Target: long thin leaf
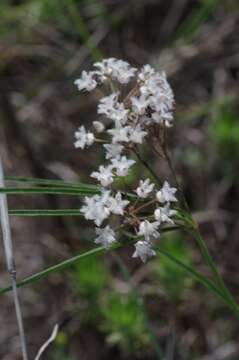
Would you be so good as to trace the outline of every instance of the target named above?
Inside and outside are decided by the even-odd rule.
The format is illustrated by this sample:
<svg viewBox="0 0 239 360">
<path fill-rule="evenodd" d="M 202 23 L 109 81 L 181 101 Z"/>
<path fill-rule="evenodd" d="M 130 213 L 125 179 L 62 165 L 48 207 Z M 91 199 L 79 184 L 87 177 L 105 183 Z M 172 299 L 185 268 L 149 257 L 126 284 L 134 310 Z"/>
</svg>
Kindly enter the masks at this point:
<svg viewBox="0 0 239 360">
<path fill-rule="evenodd" d="M 47 277 L 49 274 L 63 270 L 70 267 L 82 259 L 97 254 L 103 253 L 105 249 L 101 246 L 83 253 L 71 258 L 61 262 L 55 265 L 51 266 L 44 270 L 30 276 L 18 282 L 16 286 L 21 287 L 28 284 L 33 283 L 41 279 L 42 278 Z M 0 294 L 2 294 L 11 290 L 11 286 L 8 287 L 0 289 Z M 113 249 L 119 246 L 121 245 L 117 244 L 118 246 L 114 246 Z"/>
<path fill-rule="evenodd" d="M 18 183 L 37 184 L 37 185 L 52 186 L 81 188 L 99 191 L 99 187 L 95 185 L 82 183 L 80 182 L 67 182 L 63 180 L 57 179 L 53 179 L 55 180 L 49 179 L 34 178 L 24 177 L 8 176 L 4 178 L 6 179 L 5 180 Z"/>
<path fill-rule="evenodd" d="M 74 209 L 60 209 L 55 210 L 47 209 L 41 210 L 36 209 L 32 210 L 28 209 L 27 210 L 17 209 L 11 209 L 7 212 L 12 216 L 31 217 L 58 216 L 82 216 L 82 212 L 80 210 Z"/>
<path fill-rule="evenodd" d="M 168 258 L 168 259 L 174 263 L 183 270 L 188 273 L 199 282 L 205 286 L 205 287 L 218 296 L 228 305 L 229 305 L 227 300 L 223 293 L 222 293 L 220 289 L 218 289 L 214 283 L 205 276 L 198 272 L 190 266 L 182 262 L 166 251 L 158 247 L 157 246 L 156 251 L 158 254 Z M 231 306 L 229 308 L 233 309 Z"/>
<path fill-rule="evenodd" d="M 14 187 L 7 187 L 3 188 L 0 188 L 0 193 L 12 194 L 16 195 L 24 195 L 31 194 L 29 195 L 42 194 L 47 194 L 58 195 L 56 194 L 65 195 L 74 195 L 78 196 L 85 195 L 91 195 L 99 193 L 99 191 L 98 190 L 90 189 L 79 188 L 73 189 L 75 188 L 48 187 L 30 187 L 26 188 Z"/>
<path fill-rule="evenodd" d="M 197 228 L 192 228 L 192 232 L 197 243 L 201 251 L 203 257 L 210 268 L 215 281 L 218 285 L 220 287 L 220 291 L 224 294 L 224 296 L 227 300 L 228 303 L 230 303 L 232 309 L 233 309 L 239 319 L 239 305 L 235 300 L 231 293 L 225 284 L 225 283 L 213 259 L 203 238 Z"/>
<path fill-rule="evenodd" d="M 23 187 L 0 187 L 0 193 L 4 193 L 12 195 L 35 195 L 39 194 L 62 195 L 79 196 L 92 195 L 99 194 L 101 191 L 100 187 L 83 184 L 84 185 L 70 186 L 49 186 L 45 186 Z M 135 199 L 137 195 L 128 192 L 123 194 L 130 199 Z"/>
<path fill-rule="evenodd" d="M 103 253 L 105 250 L 103 246 L 101 246 L 81 254 L 59 263 L 48 268 L 44 270 L 30 276 L 18 282 L 17 285 L 19 287 L 35 282 L 43 278 L 48 276 L 49 274 L 63 270 L 72 266 L 79 261 L 84 258 L 97 254 Z M 231 304 L 225 296 L 221 291 L 221 290 L 216 287 L 216 285 L 205 276 L 199 273 L 191 267 L 183 263 L 179 260 L 161 248 L 157 248 L 157 251 L 160 255 L 165 256 L 174 263 L 180 268 L 187 272 L 193 277 L 200 283 L 223 300 L 233 311 Z M 0 289 L 0 294 L 6 293 L 12 289 L 11 286 Z M 123 245 L 119 243 L 115 244 L 117 245 L 112 246 L 110 250 L 118 248 Z"/>
</svg>

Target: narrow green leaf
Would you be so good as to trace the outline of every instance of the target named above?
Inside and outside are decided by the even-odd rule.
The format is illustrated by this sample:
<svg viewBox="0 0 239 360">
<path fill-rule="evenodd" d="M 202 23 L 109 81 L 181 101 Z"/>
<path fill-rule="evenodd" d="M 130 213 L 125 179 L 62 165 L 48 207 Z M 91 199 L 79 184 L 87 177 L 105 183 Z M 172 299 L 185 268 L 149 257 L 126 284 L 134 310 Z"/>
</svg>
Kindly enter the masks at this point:
<svg viewBox="0 0 239 360">
<path fill-rule="evenodd" d="M 217 288 L 215 284 L 205 276 L 198 272 L 190 266 L 182 262 L 166 251 L 158 247 L 156 249 L 156 253 L 157 253 L 166 257 L 173 262 L 179 267 L 183 270 L 187 272 L 194 278 L 212 292 L 218 296 L 233 310 L 231 304 L 229 304 L 227 299 L 221 291 L 221 290 Z"/>
<path fill-rule="evenodd" d="M 30 276 L 18 282 L 17 285 L 19 287 L 32 283 L 36 282 L 42 278 L 47 277 L 49 274 L 63 270 L 72 266 L 77 262 L 82 259 L 97 254 L 103 253 L 105 250 L 103 246 L 101 246 L 78 255 L 67 260 L 63 261 L 44 270 Z M 0 294 L 2 294 L 11 290 L 11 286 L 8 287 L 0 289 Z M 116 246 L 113 247 L 116 248 Z"/>
<path fill-rule="evenodd" d="M 83 253 L 64 261 L 50 267 L 42 271 L 32 275 L 18 282 L 17 285 L 19 287 L 32 283 L 36 282 L 42 278 L 47 277 L 49 274 L 63 270 L 70 267 L 82 259 L 93 255 L 102 253 L 105 251 L 103 246 L 102 246 Z M 157 248 L 157 253 L 163 256 L 165 256 L 173 262 L 179 267 L 187 272 L 199 282 L 219 297 L 233 310 L 231 305 L 228 300 L 221 291 L 221 290 L 216 287 L 215 284 L 206 277 L 195 270 L 189 266 L 183 263 L 170 254 L 160 248 Z M 0 289 L 0 294 L 6 293 L 11 290 L 11 287 L 8 287 Z M 109 249 L 112 250 L 118 248 L 122 246 L 122 244 L 118 243 L 113 246 Z"/>
<path fill-rule="evenodd" d="M 97 185 L 87 184 L 79 182 L 67 182 L 63 180 L 55 179 L 54 180 L 50 179 L 31 178 L 27 177 L 23 177 L 7 176 L 9 177 L 5 177 L 5 180 L 13 182 L 17 182 L 31 184 L 48 186 L 71 187 L 83 189 L 86 189 L 99 191 L 100 189 Z"/>
<path fill-rule="evenodd" d="M 61 209 L 57 210 L 53 209 L 32 209 L 34 210 L 29 209 L 25 210 L 19 209 L 11 209 L 7 212 L 12 216 L 32 217 L 49 216 L 82 216 L 82 212 L 79 211 L 81 210 L 73 209 Z"/>
<path fill-rule="evenodd" d="M 78 196 L 85 195 L 93 195 L 99 193 L 99 191 L 97 190 L 92 189 L 76 188 L 75 189 L 70 187 L 71 188 L 64 187 L 66 188 L 60 187 L 30 187 L 26 188 L 14 187 L 7 187 L 3 188 L 0 188 L 0 193 L 12 194 L 17 195 L 28 195 L 28 194 L 32 195 L 39 194 L 66 195 L 74 195 Z"/>
</svg>

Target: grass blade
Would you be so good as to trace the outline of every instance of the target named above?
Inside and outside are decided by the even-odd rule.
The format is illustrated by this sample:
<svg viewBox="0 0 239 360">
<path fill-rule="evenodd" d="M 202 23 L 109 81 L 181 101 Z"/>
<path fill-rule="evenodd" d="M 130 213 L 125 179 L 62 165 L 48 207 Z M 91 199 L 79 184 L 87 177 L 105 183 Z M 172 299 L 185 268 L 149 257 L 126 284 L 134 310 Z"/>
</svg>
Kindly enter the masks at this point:
<svg viewBox="0 0 239 360">
<path fill-rule="evenodd" d="M 45 277 L 46 277 L 52 273 L 64 270 L 72 266 L 79 261 L 84 258 L 98 254 L 103 253 L 105 250 L 103 246 L 101 246 L 78 255 L 67 260 L 63 261 L 44 270 L 25 278 L 17 283 L 18 288 L 28 284 L 34 283 Z M 179 267 L 188 273 L 200 283 L 220 298 L 231 310 L 235 312 L 235 309 L 232 305 L 228 300 L 224 293 L 210 280 L 208 278 L 191 267 L 183 263 L 172 255 L 159 247 L 155 250 L 157 250 L 158 255 L 165 256 Z M 1 288 L 0 291 L 0 295 L 13 289 L 10 285 L 9 287 Z M 116 249 L 122 246 L 123 244 L 117 243 L 109 249 L 112 250 Z"/>
<path fill-rule="evenodd" d="M 85 195 L 93 195 L 99 193 L 99 190 L 91 189 L 79 188 L 63 187 L 30 187 L 26 188 L 22 187 L 1 187 L 0 189 L 0 193 L 2 193 L 14 195 L 29 195 L 27 194 L 33 195 L 40 194 L 65 195 L 69 195 L 73 196 L 74 195 L 78 196 Z"/>
<path fill-rule="evenodd" d="M 4 178 L 6 179 L 5 180 L 18 183 L 23 183 L 41 185 L 65 187 L 70 187 L 86 189 L 99 191 L 99 187 L 95 185 L 91 184 L 87 184 L 79 182 L 67 182 L 63 180 L 55 179 L 54 180 L 48 179 L 35 178 L 23 177 L 8 176 Z"/>
<path fill-rule="evenodd" d="M 55 210 L 47 209 L 41 210 L 35 209 L 31 210 L 27 209 L 28 210 L 16 209 L 11 209 L 7 212 L 12 216 L 31 217 L 51 216 L 82 216 L 82 212 L 80 210 L 74 209 L 60 209 Z"/>
<path fill-rule="evenodd" d="M 79 261 L 84 258 L 86 258 L 93 255 L 103 253 L 105 250 L 103 246 L 101 246 L 83 253 L 61 262 L 55 265 L 51 266 L 44 270 L 30 276 L 18 282 L 16 286 L 21 287 L 28 284 L 33 283 L 41 279 L 42 278 L 46 277 L 50 274 L 56 272 L 61 271 L 72 266 Z M 11 290 L 11 286 L 8 287 L 0 289 L 0 294 L 2 294 Z"/>
</svg>

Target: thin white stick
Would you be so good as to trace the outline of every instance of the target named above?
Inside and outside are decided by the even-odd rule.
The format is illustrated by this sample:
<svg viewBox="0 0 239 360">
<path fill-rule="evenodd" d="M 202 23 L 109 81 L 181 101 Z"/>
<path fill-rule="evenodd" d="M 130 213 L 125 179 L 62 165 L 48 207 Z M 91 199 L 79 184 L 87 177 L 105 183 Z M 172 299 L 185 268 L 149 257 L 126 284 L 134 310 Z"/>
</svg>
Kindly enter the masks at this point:
<svg viewBox="0 0 239 360">
<path fill-rule="evenodd" d="M 39 360 L 41 356 L 43 353 L 47 348 L 55 339 L 57 335 L 59 327 L 58 324 L 56 324 L 53 329 L 52 333 L 46 342 L 42 345 L 37 354 L 34 360 Z"/>
<path fill-rule="evenodd" d="M 8 271 L 10 275 L 12 284 L 13 295 L 18 326 L 21 347 L 23 360 L 28 360 L 25 336 L 21 309 L 19 299 L 16 282 L 16 270 L 14 260 L 12 241 L 10 227 L 8 212 L 7 198 L 4 193 L 0 193 L 0 214 L 3 239 L 4 248 L 7 266 Z M 4 176 L 1 158 L 0 159 L 0 187 L 4 188 Z"/>
</svg>

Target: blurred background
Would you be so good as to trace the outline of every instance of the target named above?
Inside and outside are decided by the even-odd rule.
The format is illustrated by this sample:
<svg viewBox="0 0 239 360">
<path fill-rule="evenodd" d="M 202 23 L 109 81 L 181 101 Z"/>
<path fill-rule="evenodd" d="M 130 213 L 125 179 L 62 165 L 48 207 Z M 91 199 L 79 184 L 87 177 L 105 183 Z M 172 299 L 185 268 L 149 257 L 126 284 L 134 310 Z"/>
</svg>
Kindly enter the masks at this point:
<svg viewBox="0 0 239 360">
<path fill-rule="evenodd" d="M 175 126 L 169 130 L 170 146 L 180 180 L 191 208 L 221 273 L 235 297 L 239 302 L 239 225 L 238 212 L 239 190 L 238 180 L 239 162 L 239 105 L 238 101 L 239 59 L 239 4 L 237 0 L 169 0 L 0 0 L 0 149 L 6 175 L 90 182 L 89 174 L 102 160 L 102 155 L 95 146 L 85 153 L 73 148 L 74 132 L 81 124 L 87 125 L 96 118 L 96 106 L 99 93 L 83 94 L 78 92 L 73 83 L 83 70 L 90 69 L 93 62 L 102 57 L 118 57 L 138 67 L 148 62 L 157 69 L 166 70 L 176 98 Z M 154 340 L 166 360 L 239 360 L 239 325 L 233 314 L 215 297 L 165 258 L 156 258 L 144 265 L 131 257 L 133 249 L 131 245 L 117 252 L 122 260 L 112 253 L 83 260 L 69 270 L 51 275 L 35 284 L 21 288 L 20 293 L 30 354 L 31 358 L 49 335 L 55 322 L 60 323 L 60 331 L 55 342 L 43 358 L 52 360 L 137 359 L 157 359 Z M 94 234 L 90 224 L 78 217 L 25 218 L 12 216 L 11 220 L 18 276 L 24 277 L 93 247 Z M 0 358 L 4 360 L 20 360 L 16 322 L 10 293 L 0 296 Z M 193 240 L 180 232 L 161 237 L 160 245 L 186 264 L 194 264 L 205 276 L 209 273 Z M 8 197 L 10 209 L 47 209 L 80 208 L 80 199 L 68 196 L 13 195 Z M 172 183 L 166 164 L 160 159 L 154 158 L 146 148 L 145 153 L 163 179 L 168 177 Z M 9 283 L 1 244 L 0 271 L 0 287 Z M 142 169 L 137 168 L 127 183 L 130 188 L 135 185 Z"/>
</svg>

